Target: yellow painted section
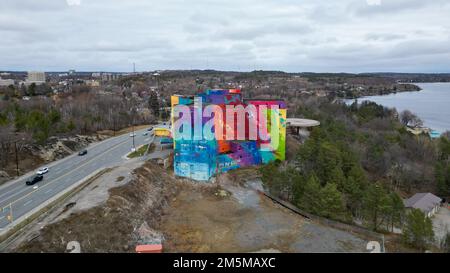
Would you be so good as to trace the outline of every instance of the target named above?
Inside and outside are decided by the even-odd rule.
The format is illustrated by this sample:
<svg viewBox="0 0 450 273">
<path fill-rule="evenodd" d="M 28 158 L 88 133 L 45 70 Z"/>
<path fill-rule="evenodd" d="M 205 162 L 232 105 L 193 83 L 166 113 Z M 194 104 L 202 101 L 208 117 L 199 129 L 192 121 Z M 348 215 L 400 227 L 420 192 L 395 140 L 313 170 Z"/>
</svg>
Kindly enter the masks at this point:
<svg viewBox="0 0 450 273">
<path fill-rule="evenodd" d="M 155 128 L 154 131 L 155 136 L 160 137 L 171 137 L 171 130 L 166 128 Z"/>
</svg>

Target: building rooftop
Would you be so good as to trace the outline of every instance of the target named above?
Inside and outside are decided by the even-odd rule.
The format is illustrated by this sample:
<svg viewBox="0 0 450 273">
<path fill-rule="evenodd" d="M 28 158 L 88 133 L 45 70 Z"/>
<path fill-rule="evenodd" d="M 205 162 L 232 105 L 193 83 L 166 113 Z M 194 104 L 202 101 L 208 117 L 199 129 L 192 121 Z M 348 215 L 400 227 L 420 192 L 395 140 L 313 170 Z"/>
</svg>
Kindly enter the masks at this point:
<svg viewBox="0 0 450 273">
<path fill-rule="evenodd" d="M 427 213 L 431 211 L 437 205 L 441 203 L 442 199 L 438 197 L 431 193 L 418 193 L 413 196 L 405 201 L 405 207 L 410 208 L 414 208 L 419 209 L 424 212 Z"/>
<path fill-rule="evenodd" d="M 320 122 L 315 120 L 306 119 L 292 118 L 287 118 L 286 122 L 287 124 L 287 126 L 297 127 L 306 128 L 311 127 L 315 127 L 320 125 Z"/>
</svg>

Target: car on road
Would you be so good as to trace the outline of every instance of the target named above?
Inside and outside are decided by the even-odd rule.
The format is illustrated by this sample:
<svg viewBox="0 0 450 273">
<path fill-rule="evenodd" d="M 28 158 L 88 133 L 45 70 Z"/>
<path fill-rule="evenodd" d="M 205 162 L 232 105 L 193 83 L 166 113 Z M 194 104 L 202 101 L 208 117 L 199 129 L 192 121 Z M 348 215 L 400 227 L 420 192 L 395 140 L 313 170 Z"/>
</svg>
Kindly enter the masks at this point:
<svg viewBox="0 0 450 273">
<path fill-rule="evenodd" d="M 135 137 L 137 135 L 134 133 L 130 133 L 130 137 Z"/>
<path fill-rule="evenodd" d="M 148 136 L 149 132 L 145 132 L 144 131 L 143 136 Z"/>
<path fill-rule="evenodd" d="M 146 130 L 149 132 L 153 130 L 153 127 L 151 127 Z"/>
<path fill-rule="evenodd" d="M 44 167 L 44 168 L 39 169 L 37 173 L 38 175 L 42 175 L 48 173 L 49 169 L 48 167 Z"/>
<path fill-rule="evenodd" d="M 27 181 L 26 180 L 26 185 L 30 186 L 35 184 L 43 180 L 43 175 L 37 175 L 35 176 L 31 179 Z"/>
<path fill-rule="evenodd" d="M 80 156 L 83 156 L 87 154 L 88 153 L 86 149 L 81 151 L 77 154 Z"/>
</svg>

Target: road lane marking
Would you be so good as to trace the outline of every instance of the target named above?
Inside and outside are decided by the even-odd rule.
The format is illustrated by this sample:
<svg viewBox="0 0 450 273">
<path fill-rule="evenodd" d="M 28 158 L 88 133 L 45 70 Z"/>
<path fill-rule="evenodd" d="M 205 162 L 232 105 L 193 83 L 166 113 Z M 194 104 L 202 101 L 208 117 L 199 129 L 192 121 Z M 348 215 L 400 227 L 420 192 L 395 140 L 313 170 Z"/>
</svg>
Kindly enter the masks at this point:
<svg viewBox="0 0 450 273">
<path fill-rule="evenodd" d="M 54 190 L 52 189 L 50 189 L 46 191 L 45 194 L 49 193 L 50 192 Z"/>
<path fill-rule="evenodd" d="M 24 207 L 30 204 L 33 200 L 32 199 L 28 201 L 23 205 Z"/>
<path fill-rule="evenodd" d="M 128 133 L 123 133 L 123 134 L 111 137 L 101 141 L 88 145 L 87 149 L 91 150 L 101 146 L 102 145 L 110 144 L 112 148 L 117 143 L 115 142 L 120 141 L 124 142 L 124 141 L 129 139 Z M 34 172 L 32 171 L 29 172 L 20 177 L 18 177 L 15 179 L 11 181 L 9 181 L 1 185 L 0 186 L 0 190 L 2 190 L 11 186 L 14 186 L 19 183 L 29 178 L 33 177 L 38 169 L 35 169 Z M 76 153 L 74 153 L 57 161 L 52 162 L 47 165 L 47 167 L 56 167 L 60 164 L 63 164 L 71 159 L 75 159 L 79 155 Z M 142 132 L 147 129 L 141 129 L 135 132 L 139 133 Z"/>
<path fill-rule="evenodd" d="M 107 153 L 115 149 L 121 145 L 128 142 L 128 139 L 127 139 L 113 146 L 109 149 L 101 153 L 87 161 L 83 164 L 75 168 L 63 175 L 59 177 L 54 179 L 54 180 L 31 192 L 9 203 L 14 204 L 23 199 L 40 190 L 45 187 L 54 183 L 58 181 L 62 178 L 65 177 L 79 169 L 87 165 L 98 158 Z M 9 205 L 8 203 L 8 205 L 3 208 L 7 208 Z"/>
<path fill-rule="evenodd" d="M 0 198 L 1 198 L 8 195 L 13 194 L 21 193 L 22 192 L 27 189 L 29 188 L 25 187 L 24 188 L 20 188 L 20 191 L 17 191 L 17 189 L 12 190 L 8 191 L 5 193 L 1 195 L 0 194 Z"/>
</svg>

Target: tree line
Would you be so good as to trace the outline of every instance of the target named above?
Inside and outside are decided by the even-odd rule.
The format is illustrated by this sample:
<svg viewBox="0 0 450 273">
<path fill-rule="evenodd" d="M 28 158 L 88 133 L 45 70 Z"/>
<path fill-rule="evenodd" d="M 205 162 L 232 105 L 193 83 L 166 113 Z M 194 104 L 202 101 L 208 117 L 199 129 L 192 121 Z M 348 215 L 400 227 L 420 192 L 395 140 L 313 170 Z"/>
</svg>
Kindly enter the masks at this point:
<svg viewBox="0 0 450 273">
<path fill-rule="evenodd" d="M 310 213 L 343 222 L 360 224 L 377 231 L 392 231 L 396 228 L 404 228 L 404 238 L 405 242 L 416 247 L 422 248 L 429 244 L 434 237 L 431 222 L 421 211 L 406 213 L 402 197 L 408 197 L 413 193 L 420 191 L 429 191 L 441 196 L 448 196 L 450 188 L 449 178 L 450 174 L 449 164 L 450 142 L 447 136 L 435 141 L 426 135 L 415 136 L 406 131 L 405 125 L 420 123 L 419 119 L 409 113 L 398 113 L 393 109 L 389 109 L 371 102 L 357 103 L 349 105 L 326 98 L 308 98 L 290 103 L 295 116 L 315 119 L 321 122 L 320 126 L 313 129 L 309 137 L 300 147 L 294 159 L 287 162 L 275 162 L 260 168 L 264 184 L 270 192 Z"/>
</svg>

